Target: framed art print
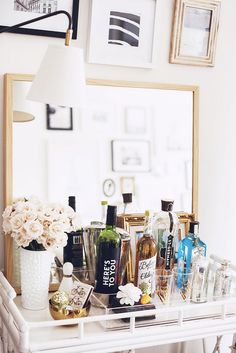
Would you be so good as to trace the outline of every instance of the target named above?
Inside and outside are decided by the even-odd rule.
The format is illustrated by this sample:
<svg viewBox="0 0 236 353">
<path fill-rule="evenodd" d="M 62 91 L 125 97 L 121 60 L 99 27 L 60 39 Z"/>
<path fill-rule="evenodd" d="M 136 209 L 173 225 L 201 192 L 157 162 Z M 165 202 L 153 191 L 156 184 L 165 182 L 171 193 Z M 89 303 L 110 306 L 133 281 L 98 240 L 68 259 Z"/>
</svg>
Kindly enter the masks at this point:
<svg viewBox="0 0 236 353">
<path fill-rule="evenodd" d="M 216 49 L 216 44 L 220 12 L 220 0 L 176 0 L 172 34 L 170 56 L 170 63 L 208 66 L 214 66 L 214 61 Z"/>
<path fill-rule="evenodd" d="M 150 172 L 150 150 L 149 141 L 141 140 L 112 140 L 112 167 L 113 171 L 122 172 Z"/>
<path fill-rule="evenodd" d="M 138 106 L 136 107 L 126 107 L 125 112 L 125 132 L 128 134 L 145 134 L 147 130 L 146 108 L 147 107 Z"/>
<path fill-rule="evenodd" d="M 140 67 L 152 67 L 153 59 L 153 45 L 155 32 L 156 0 L 92 0 L 89 47 L 88 50 L 88 62 L 93 63 Z"/>
<path fill-rule="evenodd" d="M 1 0 L 0 23 L 0 29 L 4 27 L 11 26 L 57 11 L 62 10 L 67 11 L 72 17 L 72 22 L 73 34 L 72 39 L 76 39 L 77 37 L 78 16 L 79 8 L 79 0 L 26 0 L 22 1 L 16 0 Z M 68 18 L 62 14 L 51 17 L 14 30 L 13 33 L 29 34 L 34 35 L 44 36 L 65 38 L 65 33 L 68 27 Z"/>
<path fill-rule="evenodd" d="M 47 104 L 46 107 L 47 125 L 47 129 L 50 130 L 73 130 L 73 112 L 72 108 L 68 107 L 60 106 L 56 106 Z"/>
</svg>

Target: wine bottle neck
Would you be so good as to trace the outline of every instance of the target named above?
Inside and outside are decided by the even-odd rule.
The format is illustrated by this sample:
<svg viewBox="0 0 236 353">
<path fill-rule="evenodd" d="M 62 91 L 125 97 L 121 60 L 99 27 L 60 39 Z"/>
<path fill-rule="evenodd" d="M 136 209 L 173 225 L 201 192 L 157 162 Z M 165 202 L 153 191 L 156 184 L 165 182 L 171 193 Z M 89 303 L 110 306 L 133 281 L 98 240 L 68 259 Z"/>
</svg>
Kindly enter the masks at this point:
<svg viewBox="0 0 236 353">
<path fill-rule="evenodd" d="M 114 225 L 110 225 L 106 224 L 106 230 L 115 230 L 116 226 Z"/>
</svg>

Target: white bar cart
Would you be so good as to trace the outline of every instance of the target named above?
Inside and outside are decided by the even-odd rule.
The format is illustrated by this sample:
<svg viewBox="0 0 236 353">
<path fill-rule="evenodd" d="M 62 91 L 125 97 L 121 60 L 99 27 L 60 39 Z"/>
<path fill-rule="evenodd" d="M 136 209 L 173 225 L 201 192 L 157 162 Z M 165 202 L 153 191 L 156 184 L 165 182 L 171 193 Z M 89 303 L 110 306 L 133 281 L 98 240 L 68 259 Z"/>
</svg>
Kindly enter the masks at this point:
<svg viewBox="0 0 236 353">
<path fill-rule="evenodd" d="M 205 338 L 211 336 L 219 336 L 236 333 L 236 297 L 199 304 L 184 304 L 176 306 L 167 306 L 161 305 L 155 309 L 149 310 L 107 315 L 100 309 L 92 307 L 89 317 L 74 319 L 53 321 L 48 309 L 39 311 L 24 310 L 21 306 L 20 299 L 0 271 L 0 332 L 2 353 L 95 353 L 103 353 L 124 351 L 131 349 L 133 353 L 135 349 Z M 154 316 L 154 320 L 148 321 L 141 326 L 137 319 L 145 316 Z M 111 323 L 121 322 L 124 318 L 129 318 L 128 322 L 119 328 Z M 232 345 L 232 353 L 235 350 Z"/>
</svg>

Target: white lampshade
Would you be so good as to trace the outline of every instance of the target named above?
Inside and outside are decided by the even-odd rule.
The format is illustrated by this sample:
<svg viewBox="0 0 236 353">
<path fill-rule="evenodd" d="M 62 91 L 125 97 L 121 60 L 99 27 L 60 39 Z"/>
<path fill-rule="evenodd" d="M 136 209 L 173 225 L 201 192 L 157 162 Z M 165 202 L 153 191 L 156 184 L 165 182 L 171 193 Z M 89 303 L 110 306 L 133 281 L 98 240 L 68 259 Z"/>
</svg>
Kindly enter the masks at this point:
<svg viewBox="0 0 236 353">
<path fill-rule="evenodd" d="M 72 107 L 80 106 L 84 104 L 86 94 L 85 93 L 85 78 L 83 54 L 82 49 L 68 46 L 49 46 L 43 59 L 40 66 L 27 97 L 27 99 L 44 103 L 63 106 Z"/>
<path fill-rule="evenodd" d="M 28 94 L 31 83 L 26 81 L 16 81 L 16 79 L 13 83 L 13 121 L 16 122 L 26 122 L 34 120 L 35 116 L 35 103 L 31 102 L 27 100 L 26 99 L 27 94 Z"/>
</svg>

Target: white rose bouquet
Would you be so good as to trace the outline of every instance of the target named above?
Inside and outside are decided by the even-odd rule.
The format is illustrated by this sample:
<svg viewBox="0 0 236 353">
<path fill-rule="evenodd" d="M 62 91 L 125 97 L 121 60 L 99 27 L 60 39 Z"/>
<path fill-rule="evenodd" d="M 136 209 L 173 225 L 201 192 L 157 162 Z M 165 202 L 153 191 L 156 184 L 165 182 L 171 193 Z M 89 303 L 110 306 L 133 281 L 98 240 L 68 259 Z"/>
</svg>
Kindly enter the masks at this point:
<svg viewBox="0 0 236 353">
<path fill-rule="evenodd" d="M 20 246 L 30 250 L 46 250 L 52 247 L 64 247 L 67 243 L 67 236 L 66 232 L 76 231 L 79 227 L 78 216 L 70 206 L 63 206 L 59 204 L 52 204 L 44 205 L 35 198 L 30 198 L 28 199 L 19 199 L 13 202 L 13 205 L 7 206 L 3 214 L 3 229 L 6 235 L 10 235 L 16 242 Z"/>
</svg>

